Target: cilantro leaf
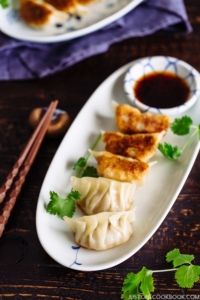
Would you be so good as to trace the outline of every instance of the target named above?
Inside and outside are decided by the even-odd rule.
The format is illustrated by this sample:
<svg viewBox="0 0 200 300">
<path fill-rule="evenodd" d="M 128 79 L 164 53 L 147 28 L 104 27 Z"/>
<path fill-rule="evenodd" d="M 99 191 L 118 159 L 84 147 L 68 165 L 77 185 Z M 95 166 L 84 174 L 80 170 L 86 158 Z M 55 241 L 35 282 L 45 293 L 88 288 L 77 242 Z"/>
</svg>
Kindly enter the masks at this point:
<svg viewBox="0 0 200 300">
<path fill-rule="evenodd" d="M 190 128 L 193 122 L 191 118 L 188 116 L 184 116 L 181 118 L 176 118 L 173 123 L 172 122 L 171 128 L 174 134 L 179 135 L 185 135 L 189 133 L 190 132 Z"/>
<path fill-rule="evenodd" d="M 87 164 L 87 158 L 83 157 L 81 157 L 74 165 L 73 169 L 76 171 L 76 176 L 79 177 L 99 177 L 98 173 L 96 168 L 92 166 L 86 166 Z"/>
<path fill-rule="evenodd" d="M 96 169 L 93 167 L 88 167 L 89 169 L 86 168 L 89 159 L 91 155 L 92 154 L 88 153 L 83 157 L 80 157 L 75 163 L 73 167 L 73 170 L 75 170 L 76 176 L 79 177 L 84 177 L 88 176 L 93 177 L 98 177 L 98 176 L 97 172 L 93 171 Z M 93 151 L 95 148 L 98 144 L 101 139 L 101 134 L 99 134 L 96 139 L 94 143 L 91 148 Z M 85 174 L 89 174 L 89 175 L 85 175 Z M 90 175 L 91 173 L 93 175 Z"/>
<path fill-rule="evenodd" d="M 184 265 L 178 268 L 178 269 L 175 274 L 175 277 L 176 281 L 180 287 L 185 288 L 191 288 L 195 285 L 193 284 L 197 282 L 200 280 L 200 266 L 191 264 L 189 265 Z"/>
<path fill-rule="evenodd" d="M 75 211 L 75 200 L 81 199 L 80 198 L 80 193 L 77 191 L 72 190 L 65 198 L 60 197 L 56 192 L 50 192 L 50 201 L 46 207 L 46 211 L 50 213 L 51 214 L 56 215 L 61 218 L 62 218 L 65 216 L 72 217 Z"/>
<path fill-rule="evenodd" d="M 98 173 L 96 168 L 92 166 L 87 166 L 84 171 L 82 175 L 82 177 L 95 177 L 95 178 L 99 177 Z"/>
<path fill-rule="evenodd" d="M 4 7 L 2 8 L 7 8 L 9 5 L 9 1 L 7 0 L 0 0 L 0 6 Z"/>
<path fill-rule="evenodd" d="M 175 279 L 178 285 L 182 288 L 192 288 L 196 282 L 200 281 L 200 265 L 195 265 L 191 263 L 194 259 L 194 255 L 184 254 L 180 253 L 179 249 L 175 248 L 166 254 L 166 262 L 173 262 L 174 269 L 156 270 L 148 270 L 145 266 L 137 273 L 132 272 L 127 275 L 123 283 L 121 295 L 121 299 L 127 300 L 132 299 L 140 300 L 144 298 L 150 300 L 151 298 L 151 294 L 154 290 L 154 282 L 152 274 L 155 273 L 173 271 L 175 272 Z"/>
<path fill-rule="evenodd" d="M 160 143 L 158 146 L 159 151 L 167 158 L 171 160 L 176 160 L 180 157 L 182 153 L 182 149 L 176 146 L 174 146 L 170 144 L 165 142 L 164 144 Z"/>
<path fill-rule="evenodd" d="M 151 294 L 154 290 L 154 284 L 153 280 L 152 271 L 147 269 L 148 268 L 144 267 L 137 273 L 132 272 L 128 274 L 123 283 L 121 298 L 122 299 L 126 300 L 133 299 L 138 299 L 142 298 L 142 294 L 147 300 L 151 299 Z"/>
<path fill-rule="evenodd" d="M 175 249 L 167 253 L 166 257 L 166 261 L 168 262 L 172 262 L 174 267 L 176 267 L 180 266 L 184 264 L 190 264 L 194 259 L 194 255 L 182 254 L 180 253 L 179 249 Z"/>
<path fill-rule="evenodd" d="M 166 261 L 168 262 L 172 262 L 174 267 L 180 267 L 176 270 L 175 274 L 175 278 L 179 286 L 183 288 L 192 288 L 195 282 L 197 282 L 200 278 L 200 266 L 191 264 L 191 263 L 194 259 L 194 255 L 182 254 L 180 253 L 179 249 L 175 249 L 167 253 L 166 257 Z"/>
<path fill-rule="evenodd" d="M 87 158 L 85 157 L 80 157 L 75 163 L 73 167 L 73 171 L 74 169 L 77 175 L 77 177 L 86 166 L 87 164 Z"/>
<path fill-rule="evenodd" d="M 144 272 L 145 272 L 143 279 L 141 283 L 140 289 L 143 294 L 146 300 L 147 299 L 151 299 L 151 292 L 155 291 L 154 290 L 154 282 L 152 274 L 152 271 L 149 270 L 145 268 Z M 144 270 L 144 267 L 143 268 Z"/>
<path fill-rule="evenodd" d="M 142 276 L 141 271 L 136 274 L 132 272 L 128 273 L 125 279 L 124 280 L 123 284 L 122 289 L 121 299 L 128 300 L 134 297 L 135 295 L 135 299 L 140 299 L 139 285 L 140 285 L 142 279 L 141 274 Z"/>
</svg>

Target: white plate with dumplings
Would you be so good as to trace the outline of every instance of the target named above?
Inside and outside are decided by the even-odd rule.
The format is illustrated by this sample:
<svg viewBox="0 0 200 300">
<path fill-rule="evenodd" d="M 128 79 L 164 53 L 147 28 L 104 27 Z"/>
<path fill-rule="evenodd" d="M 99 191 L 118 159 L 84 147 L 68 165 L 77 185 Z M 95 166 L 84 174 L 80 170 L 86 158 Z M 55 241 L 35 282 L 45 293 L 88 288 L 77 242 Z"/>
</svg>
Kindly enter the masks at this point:
<svg viewBox="0 0 200 300">
<path fill-rule="evenodd" d="M 14 38 L 33 42 L 46 43 L 50 43 L 70 40 L 91 33 L 108 25 L 129 12 L 142 2 L 145 0 L 69 0 L 63 1 L 64 3 L 78 1 L 81 3 L 71 8 L 72 6 L 64 8 L 58 10 L 58 6 L 52 5 L 52 3 L 62 3 L 62 1 L 50 0 L 10 0 L 11 2 L 9 7 L 4 9 L 0 7 L 0 30 L 4 33 Z M 30 22 L 30 13 L 28 17 L 26 12 L 25 20 L 29 22 L 29 25 L 22 20 L 19 10 L 20 5 L 20 1 L 26 1 L 34 2 L 34 5 L 42 5 L 42 13 L 45 17 L 40 20 Z M 38 8 L 34 6 L 35 10 Z"/>
<path fill-rule="evenodd" d="M 76 244 L 74 237 L 67 223 L 58 218 L 47 213 L 44 206 L 49 202 L 49 191 L 54 191 L 64 196 L 71 190 L 70 179 L 73 174 L 72 165 L 80 157 L 84 155 L 102 129 L 109 131 L 116 130 L 114 116 L 112 101 L 114 101 L 126 103 L 126 96 L 123 91 L 123 83 L 124 75 L 127 71 L 130 65 L 126 65 L 118 70 L 105 80 L 93 94 L 82 109 L 68 131 L 63 140 L 55 155 L 44 180 L 40 193 L 37 206 L 36 221 L 37 233 L 40 241 L 44 249 L 52 258 L 63 266 L 77 270 L 86 271 L 93 271 L 105 269 L 118 265 L 132 256 L 149 240 L 159 227 L 165 218 L 174 203 L 184 184 L 194 163 L 200 148 L 200 143 L 194 139 L 191 145 L 186 149 L 181 157 L 178 161 L 170 161 L 163 157 L 160 153 L 156 153 L 152 159 L 158 163 L 151 167 L 142 185 L 137 186 L 134 196 L 134 212 L 126 213 L 125 217 L 129 222 L 133 222 L 133 233 L 129 240 L 121 245 L 108 250 L 99 251 L 89 250 Z M 186 113 L 192 117 L 194 124 L 200 124 L 200 101 L 197 101 L 194 107 Z M 168 132 L 163 140 L 179 146 L 184 144 L 188 137 L 178 137 Z M 97 238 L 107 241 L 109 234 L 104 228 Z M 119 215 L 113 217 L 113 223 L 119 229 Z M 73 220 L 83 214 L 77 209 Z M 129 234 L 130 224 L 128 222 L 127 227 L 127 237 Z M 90 222 L 95 226 L 97 220 L 95 218 Z M 103 219 L 109 218 L 109 215 L 104 215 Z M 99 145 L 97 150 L 101 149 L 102 145 Z"/>
</svg>

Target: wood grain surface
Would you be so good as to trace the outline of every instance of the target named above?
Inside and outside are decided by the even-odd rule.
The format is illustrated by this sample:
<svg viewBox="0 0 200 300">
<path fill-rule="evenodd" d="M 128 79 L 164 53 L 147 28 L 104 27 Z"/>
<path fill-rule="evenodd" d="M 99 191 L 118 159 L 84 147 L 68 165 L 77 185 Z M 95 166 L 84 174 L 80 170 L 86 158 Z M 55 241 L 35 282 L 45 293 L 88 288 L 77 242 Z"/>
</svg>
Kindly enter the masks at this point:
<svg viewBox="0 0 200 300">
<path fill-rule="evenodd" d="M 144 265 L 156 269 L 167 267 L 163 257 L 167 251 L 176 247 L 180 248 L 183 252 L 196 254 L 198 263 L 200 258 L 200 171 L 200 156 L 199 156 L 183 189 L 172 209 L 160 228 L 143 248 L 135 255 L 125 262 L 113 268 L 103 271 L 87 273 L 74 271 L 61 266 L 54 261 L 45 253 L 38 240 L 35 225 L 35 213 L 39 190 L 48 167 L 61 139 L 46 139 L 28 177 L 6 229 L 5 233 L 0 242 L 0 299 L 76 299 L 85 300 L 89 299 L 108 300 L 120 299 L 120 291 L 124 276 L 131 271 L 137 271 Z M 28 115 L 33 107 L 46 105 L 54 98 L 60 98 L 60 108 L 67 110 L 73 119 L 91 94 L 106 77 L 118 68 L 132 60 L 143 56 L 160 54 L 178 57 L 188 62 L 200 71 L 200 0 L 187 0 L 186 4 L 188 12 L 194 31 L 190 35 L 160 33 L 156 35 L 128 40 L 111 47 L 107 53 L 93 57 L 78 64 L 59 74 L 40 80 L 0 82 L 0 184 L 2 182 L 9 170 L 16 160 L 31 131 L 27 124 Z M 155 295 L 174 294 L 181 296 L 192 295 L 200 298 L 200 284 L 196 284 L 192 290 L 182 290 L 174 283 L 173 274 L 156 275 L 156 288 Z"/>
</svg>

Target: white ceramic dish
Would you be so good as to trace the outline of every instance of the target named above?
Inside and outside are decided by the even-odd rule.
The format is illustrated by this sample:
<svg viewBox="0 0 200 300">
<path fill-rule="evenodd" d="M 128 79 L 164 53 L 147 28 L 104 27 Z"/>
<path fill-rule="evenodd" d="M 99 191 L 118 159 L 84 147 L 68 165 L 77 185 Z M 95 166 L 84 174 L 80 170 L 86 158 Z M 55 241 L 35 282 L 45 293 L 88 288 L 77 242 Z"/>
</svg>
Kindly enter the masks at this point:
<svg viewBox="0 0 200 300">
<path fill-rule="evenodd" d="M 183 61 L 173 57 L 165 56 L 154 56 L 152 57 L 148 57 L 136 60 L 133 63 L 126 74 L 124 80 L 124 89 L 127 96 L 131 103 L 138 108 L 143 111 L 148 111 L 154 113 L 160 113 L 167 114 L 173 116 L 177 114 L 184 113 L 194 105 L 198 98 L 200 94 L 200 75 L 198 71 L 190 65 Z M 166 72 L 170 72 L 169 71 L 175 74 L 185 80 L 190 90 L 189 98 L 184 104 L 170 108 L 166 108 L 152 107 L 147 105 L 143 103 L 137 99 L 134 91 L 134 87 L 140 78 L 153 72 Z"/>
<path fill-rule="evenodd" d="M 179 161 L 170 161 L 161 156 L 159 153 L 154 157 L 158 162 L 150 171 L 143 186 L 139 187 L 136 192 L 135 201 L 135 223 L 134 234 L 128 242 L 118 247 L 102 252 L 93 251 L 81 248 L 75 244 L 73 236 L 63 221 L 47 213 L 44 208 L 44 204 L 49 201 L 49 191 L 53 190 L 64 195 L 70 190 L 69 183 L 70 176 L 73 174 L 72 165 L 80 156 L 84 155 L 86 151 L 101 129 L 106 130 L 110 130 L 115 129 L 111 101 L 125 102 L 126 100 L 123 89 L 123 78 L 130 65 L 126 65 L 118 70 L 102 83 L 85 105 L 68 131 L 56 153 L 44 180 L 40 193 L 38 201 L 36 217 L 36 226 L 39 239 L 43 247 L 52 258 L 62 265 L 73 269 L 85 271 L 92 271 L 104 269 L 112 267 L 126 260 L 138 251 L 151 237 L 163 221 L 174 203 L 190 172 L 200 148 L 200 143 L 195 140 L 185 151 Z M 193 119 L 195 123 L 200 123 L 200 100 L 196 104 L 188 113 Z M 178 137 L 168 133 L 164 139 L 174 144 L 181 145 L 186 141 L 187 137 Z"/>
<path fill-rule="evenodd" d="M 12 7 L 17 5 L 15 4 L 8 8 L 4 9 L 0 8 L 0 30 L 4 33 L 14 38 L 34 42 L 45 43 L 65 41 L 73 39 L 88 34 L 106 26 L 115 21 L 129 12 L 142 2 L 145 0 L 98 0 L 98 1 L 91 3 L 87 12 L 80 19 L 76 18 L 70 18 L 62 28 L 60 27 L 54 29 L 53 31 L 49 32 L 38 30 L 34 30 L 30 28 L 23 22 L 19 16 L 18 11 Z M 13 1 L 19 1 L 17 0 L 10 0 Z"/>
</svg>

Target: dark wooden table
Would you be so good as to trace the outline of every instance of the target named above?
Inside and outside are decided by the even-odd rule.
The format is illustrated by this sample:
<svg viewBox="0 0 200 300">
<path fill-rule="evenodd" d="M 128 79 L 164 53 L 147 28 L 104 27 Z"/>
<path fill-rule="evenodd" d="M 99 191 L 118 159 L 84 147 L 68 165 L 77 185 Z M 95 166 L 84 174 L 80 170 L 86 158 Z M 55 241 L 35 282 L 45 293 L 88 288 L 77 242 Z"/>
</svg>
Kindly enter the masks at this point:
<svg viewBox="0 0 200 300">
<path fill-rule="evenodd" d="M 43 250 L 38 240 L 35 225 L 35 215 L 37 200 L 40 188 L 47 169 L 60 142 L 60 139 L 46 139 L 28 177 L 3 237 L 0 241 L 0 299 L 105 299 L 120 299 L 121 286 L 125 275 L 131 271 L 137 271 L 144 265 L 150 268 L 158 269 L 165 267 L 164 256 L 167 251 L 176 247 L 180 248 L 183 252 L 196 254 L 199 261 L 200 237 L 200 156 L 199 156 L 185 185 L 174 206 L 160 228 L 143 248 L 135 255 L 125 262 L 111 269 L 103 271 L 88 273 L 74 271 L 61 266 L 51 259 Z M 4 82 L 0 82 L 0 183 L 4 179 L 8 171 L 15 161 L 20 151 L 30 134 L 30 130 L 27 124 L 27 120 L 29 113 L 33 107 L 46 105 L 51 98 L 60 98 L 60 107 L 68 111 L 73 118 L 75 117 L 90 95 L 106 77 L 118 68 L 130 61 L 142 56 L 159 54 L 175 56 L 187 61 L 200 71 L 200 5 L 199 0 L 187 0 L 186 3 L 189 15 L 194 31 L 189 35 L 173 34 L 167 35 L 163 33 L 143 38 L 131 39 L 115 45 L 106 53 L 89 59 L 72 67 L 61 73 L 42 80 Z M 172 274 L 156 275 L 156 294 L 200 295 L 200 285 L 198 284 L 191 290 L 181 290 L 175 283 Z M 79 79 L 77 88 L 77 78 Z"/>
</svg>

